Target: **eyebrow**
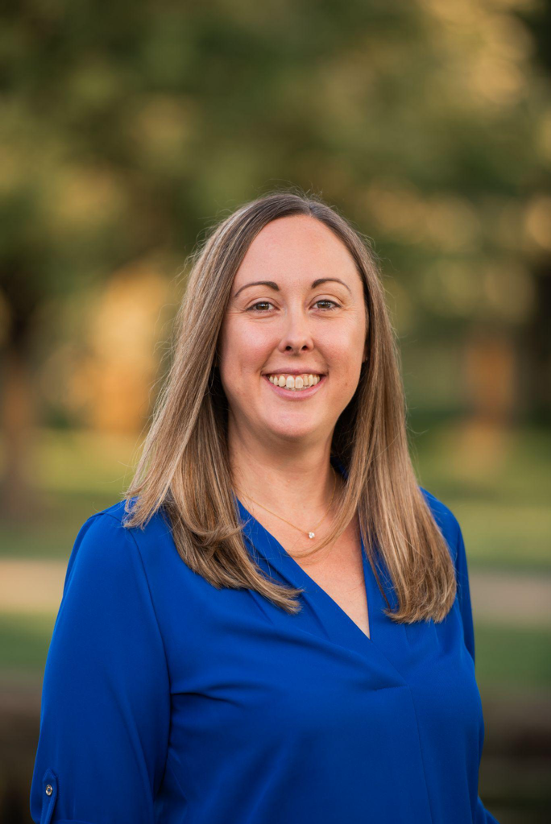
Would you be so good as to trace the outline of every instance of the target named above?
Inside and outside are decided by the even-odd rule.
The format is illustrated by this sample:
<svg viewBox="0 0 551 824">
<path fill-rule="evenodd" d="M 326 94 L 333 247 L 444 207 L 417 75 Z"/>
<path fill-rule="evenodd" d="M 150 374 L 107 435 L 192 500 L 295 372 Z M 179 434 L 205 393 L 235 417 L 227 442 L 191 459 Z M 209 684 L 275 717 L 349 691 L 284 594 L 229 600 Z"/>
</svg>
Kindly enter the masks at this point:
<svg viewBox="0 0 551 824">
<path fill-rule="evenodd" d="M 242 290 L 255 285 L 264 285 L 276 291 L 280 291 L 278 284 L 276 282 L 263 280 L 264 281 L 256 281 L 243 285 L 233 296 L 234 300 Z M 352 295 L 350 287 L 345 282 L 338 278 L 319 278 L 314 281 L 311 286 L 311 289 L 315 289 L 320 284 L 331 281 L 334 282 L 338 282 L 345 286 Z"/>
</svg>

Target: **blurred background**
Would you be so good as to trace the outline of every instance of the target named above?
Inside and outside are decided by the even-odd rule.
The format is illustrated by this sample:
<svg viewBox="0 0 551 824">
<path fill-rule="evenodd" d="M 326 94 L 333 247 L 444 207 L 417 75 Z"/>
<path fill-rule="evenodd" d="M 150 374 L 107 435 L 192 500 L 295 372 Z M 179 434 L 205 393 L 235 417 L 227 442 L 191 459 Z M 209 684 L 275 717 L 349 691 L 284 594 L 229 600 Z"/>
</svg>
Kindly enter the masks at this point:
<svg viewBox="0 0 551 824">
<path fill-rule="evenodd" d="M 38 732 L 42 676 L 69 555 L 78 529 L 88 515 L 119 500 L 130 479 L 168 361 L 171 325 L 185 286 L 185 259 L 209 228 L 242 203 L 271 190 L 296 186 L 321 195 L 369 237 L 380 260 L 391 315 L 399 337 L 411 449 L 420 482 L 451 508 L 461 522 L 468 555 L 476 636 L 476 670 L 484 708 L 486 735 L 480 775 L 480 798 L 502 824 L 548 822 L 551 814 L 551 157 L 551 9 L 543 0 L 221 0 L 95 4 L 86 0 L 6 0 L 0 23 L 0 468 L 0 821 L 29 823 L 28 798 Z"/>
</svg>

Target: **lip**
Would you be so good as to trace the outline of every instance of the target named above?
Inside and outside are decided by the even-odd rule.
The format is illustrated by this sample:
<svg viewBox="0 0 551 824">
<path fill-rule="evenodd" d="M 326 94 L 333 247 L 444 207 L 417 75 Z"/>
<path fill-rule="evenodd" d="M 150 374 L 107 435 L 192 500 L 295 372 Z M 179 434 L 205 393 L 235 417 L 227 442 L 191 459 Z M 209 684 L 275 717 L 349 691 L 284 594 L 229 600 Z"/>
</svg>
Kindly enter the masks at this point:
<svg viewBox="0 0 551 824">
<path fill-rule="evenodd" d="M 318 369 L 310 369 L 306 368 L 298 369 L 291 369 L 283 367 L 279 370 L 275 370 L 269 373 L 262 373 L 267 376 L 280 375 L 284 374 L 287 375 L 291 375 L 295 376 L 307 374 L 321 375 L 326 373 L 320 373 Z"/>
<path fill-rule="evenodd" d="M 268 375 L 261 376 L 272 390 L 281 397 L 295 401 L 306 400 L 312 396 L 325 385 L 327 375 L 322 376 L 318 383 L 308 388 L 297 391 L 274 385 L 269 379 Z"/>
</svg>

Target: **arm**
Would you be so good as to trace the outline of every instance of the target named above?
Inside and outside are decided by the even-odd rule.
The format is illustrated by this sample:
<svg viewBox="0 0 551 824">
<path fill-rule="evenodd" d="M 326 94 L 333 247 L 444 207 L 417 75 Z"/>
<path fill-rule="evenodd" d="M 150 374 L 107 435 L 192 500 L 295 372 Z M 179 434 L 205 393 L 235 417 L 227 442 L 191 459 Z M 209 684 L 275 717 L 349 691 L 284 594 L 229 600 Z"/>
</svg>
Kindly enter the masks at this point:
<svg viewBox="0 0 551 824">
<path fill-rule="evenodd" d="M 468 568 L 465 546 L 460 526 L 458 525 L 458 535 L 456 549 L 456 570 L 458 590 L 458 600 L 462 619 L 465 643 L 474 663 L 475 659 L 475 641 L 472 608 L 471 604 Z M 483 805 L 480 797 L 477 799 L 476 816 L 474 824 L 500 824 L 497 820 Z"/>
<path fill-rule="evenodd" d="M 170 686 L 165 653 L 140 552 L 133 536 L 109 513 L 98 513 L 87 520 L 79 531 L 69 561 L 62 598 L 47 657 L 42 694 L 40 732 L 30 794 L 31 817 L 36 824 L 60 822 L 79 824 L 153 824 L 153 801 L 164 775 L 170 720 Z"/>
</svg>

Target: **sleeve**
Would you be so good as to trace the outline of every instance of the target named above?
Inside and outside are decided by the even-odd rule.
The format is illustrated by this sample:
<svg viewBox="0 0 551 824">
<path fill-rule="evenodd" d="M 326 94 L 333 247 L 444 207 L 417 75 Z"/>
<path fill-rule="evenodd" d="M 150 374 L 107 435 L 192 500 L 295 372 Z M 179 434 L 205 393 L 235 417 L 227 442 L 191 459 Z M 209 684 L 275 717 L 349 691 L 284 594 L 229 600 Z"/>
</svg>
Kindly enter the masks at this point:
<svg viewBox="0 0 551 824">
<path fill-rule="evenodd" d="M 457 522 L 458 533 L 455 560 L 458 594 L 458 599 L 462 620 L 465 644 L 474 662 L 475 662 L 475 641 L 473 617 L 471 601 L 467 559 L 464 541 L 461 529 Z M 479 795 L 477 799 L 476 814 L 474 824 L 499 824 L 498 820 L 484 807 Z"/>
<path fill-rule="evenodd" d="M 37 824 L 152 824 L 154 817 L 153 803 L 165 770 L 170 720 L 170 685 L 165 652 L 140 552 L 135 539 L 116 517 L 102 511 L 88 519 L 79 530 L 68 564 L 63 593 L 48 652 L 43 682 L 39 737 L 30 794 L 31 819 Z"/>
</svg>

